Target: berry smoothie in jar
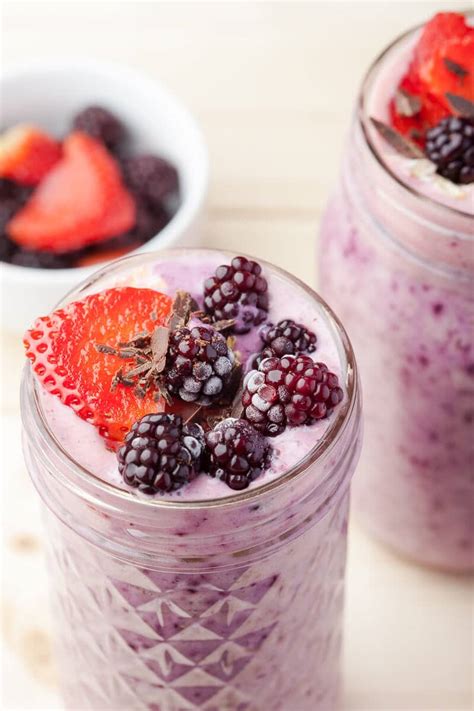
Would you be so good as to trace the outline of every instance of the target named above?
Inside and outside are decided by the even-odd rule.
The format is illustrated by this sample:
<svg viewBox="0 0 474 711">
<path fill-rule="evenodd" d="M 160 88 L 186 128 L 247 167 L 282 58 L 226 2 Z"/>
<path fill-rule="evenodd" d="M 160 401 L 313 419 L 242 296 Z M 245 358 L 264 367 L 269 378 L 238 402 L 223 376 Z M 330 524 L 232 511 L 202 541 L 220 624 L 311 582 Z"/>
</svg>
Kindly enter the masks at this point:
<svg viewBox="0 0 474 711">
<path fill-rule="evenodd" d="M 268 264 L 215 251 L 189 250 L 140 255 L 116 262 L 77 289 L 52 314 L 38 318 L 24 338 L 30 363 L 25 370 L 22 392 L 25 455 L 29 472 L 43 501 L 48 540 L 57 654 L 62 690 L 67 708 L 163 711 L 272 711 L 334 709 L 337 701 L 350 481 L 359 456 L 361 419 L 357 372 L 351 346 L 339 321 L 317 294 L 288 274 Z"/>
<path fill-rule="evenodd" d="M 457 13 L 441 13 L 425 25 L 400 37 L 375 61 L 364 80 L 346 148 L 340 182 L 326 210 L 321 227 L 320 280 L 322 294 L 341 317 L 354 344 L 360 366 L 365 406 L 365 441 L 354 489 L 354 506 L 360 520 L 372 534 L 403 555 L 424 564 L 459 572 L 473 569 L 474 473 L 474 102 L 474 31 L 469 18 Z"/>
</svg>

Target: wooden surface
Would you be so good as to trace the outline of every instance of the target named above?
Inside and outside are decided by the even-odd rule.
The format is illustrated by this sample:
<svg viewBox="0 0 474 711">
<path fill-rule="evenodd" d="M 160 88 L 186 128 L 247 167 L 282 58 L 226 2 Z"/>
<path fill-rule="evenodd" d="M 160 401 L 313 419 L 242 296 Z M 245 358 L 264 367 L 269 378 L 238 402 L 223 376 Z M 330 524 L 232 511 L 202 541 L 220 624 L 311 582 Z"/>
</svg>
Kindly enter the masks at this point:
<svg viewBox="0 0 474 711">
<path fill-rule="evenodd" d="M 313 283 L 318 220 L 338 170 L 338 162 L 358 83 L 370 61 L 395 35 L 440 9 L 456 8 L 456 4 L 427 2 L 315 3 L 73 3 L 12 2 L 3 4 L 2 33 L 2 62 L 6 65 L 46 57 L 84 54 L 128 63 L 162 80 L 186 102 L 201 122 L 211 153 L 211 181 L 205 243 L 250 252 L 273 261 Z M 344 710 L 357 711 L 467 711 L 472 705 L 472 591 L 469 581 L 418 569 L 378 547 L 352 526 L 347 590 Z M 4 542 L 3 553 L 3 709 L 60 709 L 51 656 L 46 586 L 37 500 L 22 464 L 17 392 L 22 359 L 21 343 L 3 333 L 2 337 L 3 377 L 1 426 L 4 446 L 3 497 Z"/>
</svg>

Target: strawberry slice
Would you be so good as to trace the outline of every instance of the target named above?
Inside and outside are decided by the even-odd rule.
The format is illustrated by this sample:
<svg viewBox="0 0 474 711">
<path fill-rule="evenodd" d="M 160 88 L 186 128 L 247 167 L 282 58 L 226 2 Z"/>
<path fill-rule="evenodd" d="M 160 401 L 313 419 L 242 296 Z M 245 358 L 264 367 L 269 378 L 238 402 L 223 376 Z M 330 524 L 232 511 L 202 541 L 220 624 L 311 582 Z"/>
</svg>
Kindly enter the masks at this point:
<svg viewBox="0 0 474 711">
<path fill-rule="evenodd" d="M 458 94 L 470 100 L 474 100 L 474 28 L 468 25 L 464 16 L 458 13 L 437 13 L 425 27 L 415 50 L 411 73 L 417 75 L 428 91 L 449 109 L 449 103 L 446 98 L 446 93 Z"/>
<path fill-rule="evenodd" d="M 59 143 L 44 132 L 32 125 L 21 124 L 13 127 L 0 136 L 0 177 L 10 179 L 23 185 L 32 186 L 38 184 L 43 178 L 59 160 L 61 156 L 61 147 Z"/>
<path fill-rule="evenodd" d="M 401 133 L 424 146 L 426 132 L 444 118 L 452 114 L 453 110 L 447 98 L 446 93 L 460 95 L 472 101 L 474 100 L 474 28 L 468 26 L 465 17 L 458 13 L 438 13 L 425 25 L 415 49 L 408 71 L 399 84 L 398 89 L 419 100 L 420 108 L 414 115 L 406 116 L 398 111 L 396 99 L 391 100 L 389 111 L 392 125 Z"/>
<path fill-rule="evenodd" d="M 60 398 L 63 403 L 73 409 L 77 415 L 95 425 L 112 446 L 122 440 L 132 424 L 146 414 L 163 410 L 165 402 L 155 400 L 154 394 L 149 390 L 144 397 L 137 397 L 134 388 L 120 383 L 112 387 L 113 378 L 117 371 L 128 364 L 123 358 L 97 351 L 96 344 L 114 345 L 131 340 L 135 335 L 144 331 L 152 331 L 155 326 L 164 324 L 171 309 L 172 301 L 170 297 L 151 289 L 124 287 L 109 289 L 69 304 L 47 316 L 38 318 L 32 328 L 25 333 L 24 341 L 27 356 L 32 361 L 34 373 L 45 389 Z"/>
<path fill-rule="evenodd" d="M 49 173 L 35 191 L 29 201 L 8 223 L 6 229 L 11 239 L 25 248 L 61 252 L 77 249 L 89 244 L 99 242 L 127 231 L 134 225 L 136 217 L 135 202 L 123 184 L 119 168 L 115 160 L 100 142 L 81 132 L 73 132 L 63 143 L 63 157 Z"/>
<path fill-rule="evenodd" d="M 398 131 L 423 147 L 425 140 L 425 135 L 427 131 L 450 113 L 444 104 L 440 102 L 437 98 L 425 90 L 425 88 L 417 78 L 407 74 L 401 81 L 398 87 L 399 91 L 404 92 L 408 97 L 412 97 L 419 101 L 420 109 L 414 115 L 406 116 L 398 112 L 395 99 L 392 99 L 389 107 L 389 111 L 392 125 Z"/>
</svg>

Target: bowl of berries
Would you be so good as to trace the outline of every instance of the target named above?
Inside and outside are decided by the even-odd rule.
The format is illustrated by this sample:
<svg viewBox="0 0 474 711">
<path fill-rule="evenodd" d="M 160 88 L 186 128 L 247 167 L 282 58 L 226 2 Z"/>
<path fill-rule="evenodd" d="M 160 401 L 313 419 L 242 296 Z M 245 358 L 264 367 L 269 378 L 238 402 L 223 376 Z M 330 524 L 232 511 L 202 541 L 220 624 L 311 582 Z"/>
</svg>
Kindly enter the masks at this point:
<svg viewBox="0 0 474 711">
<path fill-rule="evenodd" d="M 206 146 L 195 120 L 176 98 L 155 81 L 126 67 L 85 60 L 36 64 L 6 72 L 1 79 L 2 105 L 0 148 L 0 259 L 2 290 L 2 327 L 16 331 L 24 327 L 39 308 L 48 309 L 99 265 L 134 252 L 199 244 L 199 228 L 208 181 L 208 162 Z"/>
</svg>

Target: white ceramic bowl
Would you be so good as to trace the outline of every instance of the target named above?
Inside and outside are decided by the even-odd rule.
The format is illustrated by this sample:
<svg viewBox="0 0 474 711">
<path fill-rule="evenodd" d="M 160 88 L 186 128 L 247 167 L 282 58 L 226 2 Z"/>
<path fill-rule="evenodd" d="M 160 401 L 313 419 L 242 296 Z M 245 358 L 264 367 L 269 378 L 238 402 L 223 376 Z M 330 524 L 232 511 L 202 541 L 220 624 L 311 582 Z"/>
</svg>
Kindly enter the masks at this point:
<svg viewBox="0 0 474 711">
<path fill-rule="evenodd" d="M 0 84 L 2 129 L 20 122 L 31 122 L 43 127 L 54 135 L 62 136 L 69 130 L 73 116 L 80 110 L 90 104 L 100 104 L 116 113 L 129 131 L 131 152 L 154 152 L 167 158 L 177 167 L 180 178 L 181 201 L 177 212 L 161 232 L 136 251 L 153 251 L 164 248 L 198 245 L 200 240 L 200 223 L 208 182 L 208 161 L 207 150 L 201 133 L 194 119 L 178 100 L 157 82 L 127 67 L 86 60 L 58 61 L 38 63 L 3 73 Z M 1 263 L 2 328 L 22 332 L 39 315 L 47 313 L 68 291 L 98 268 L 98 266 L 56 270 L 35 269 Z"/>
</svg>

